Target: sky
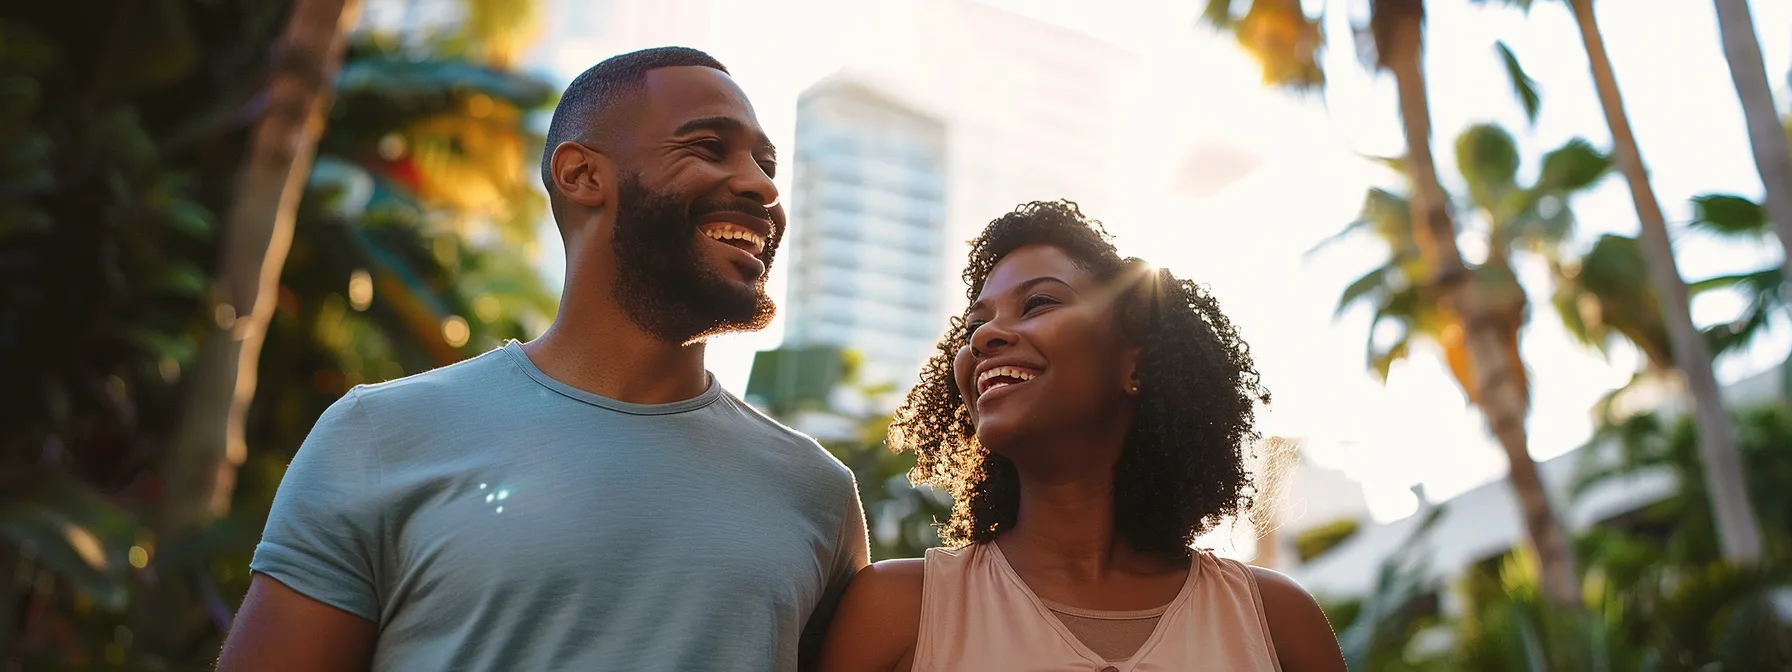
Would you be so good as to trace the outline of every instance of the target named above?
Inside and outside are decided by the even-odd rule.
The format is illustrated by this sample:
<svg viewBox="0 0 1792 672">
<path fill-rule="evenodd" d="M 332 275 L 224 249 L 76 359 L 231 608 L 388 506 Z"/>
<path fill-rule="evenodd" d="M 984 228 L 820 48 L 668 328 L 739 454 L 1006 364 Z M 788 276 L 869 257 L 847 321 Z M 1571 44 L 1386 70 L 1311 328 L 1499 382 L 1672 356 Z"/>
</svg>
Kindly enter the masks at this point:
<svg viewBox="0 0 1792 672">
<path fill-rule="evenodd" d="M 1441 499 L 1503 476 L 1506 461 L 1431 348 L 1419 348 L 1382 383 L 1365 369 L 1366 310 L 1332 315 L 1341 288 L 1382 260 L 1372 240 L 1347 241 L 1310 256 L 1308 249 L 1355 218 L 1365 189 L 1401 181 L 1366 158 L 1403 152 L 1392 79 L 1363 69 L 1350 35 L 1367 2 L 1332 0 L 1326 17 L 1328 86 L 1323 95 L 1297 95 L 1263 88 L 1255 65 L 1227 39 L 1195 24 L 1196 0 L 991 0 L 988 4 L 1087 33 L 1142 57 L 1119 122 L 1129 129 L 1113 147 L 1124 168 L 1119 175 L 1091 176 L 1117 186 L 1120 205 L 1100 214 L 1122 249 L 1208 285 L 1246 338 L 1274 398 L 1261 422 L 1265 434 L 1301 438 L 1307 459 L 1362 481 L 1377 520 L 1407 515 L 1417 504 L 1408 487 L 1421 483 L 1430 499 Z M 925 48 L 926 34 L 890 35 L 891 20 L 909 6 L 899 1 L 547 0 L 545 37 L 530 60 L 543 75 L 562 83 L 608 55 L 646 46 L 677 43 L 705 49 L 729 65 L 775 143 L 793 145 L 796 96 L 808 85 L 865 57 L 871 43 L 886 51 Z M 1672 226 L 1690 217 L 1690 196 L 1725 191 L 1757 198 L 1761 191 L 1709 2 L 1698 0 L 1597 3 L 1603 32 L 1655 190 Z M 1447 187 L 1456 186 L 1453 138 L 1471 123 L 1500 122 L 1518 139 L 1532 176 L 1537 156 L 1577 136 L 1605 148 L 1610 142 L 1573 20 L 1562 3 L 1540 1 L 1529 14 L 1460 2 L 1431 2 L 1427 65 L 1438 163 Z M 1602 356 L 1571 341 L 1547 304 L 1548 273 L 1536 260 L 1520 259 L 1520 274 L 1532 291 L 1533 307 L 1521 350 L 1532 373 L 1531 454 L 1542 460 L 1585 444 L 1593 426 L 1589 409 L 1600 396 L 1628 381 L 1638 364 L 1636 354 L 1620 344 Z M 1688 234 L 1676 240 L 1682 274 L 1690 280 L 1760 268 L 1779 260 L 1777 245 L 1723 244 Z M 1602 233 L 1635 234 L 1636 218 L 1625 184 L 1615 176 L 1573 203 L 1584 245 Z M 1766 65 L 1782 110 L 1786 109 L 1786 74 L 1792 66 L 1792 2 L 1751 2 Z M 722 337 L 709 346 L 709 365 L 722 385 L 741 394 L 754 351 L 776 347 L 783 328 L 776 324 L 763 333 Z M 1751 350 L 1718 360 L 1719 381 L 1734 381 L 1784 359 L 1792 334 L 1783 320 Z M 1538 84 L 1543 110 L 1532 127 L 1511 93 L 1494 46 L 1496 39 L 1508 43 Z M 1741 306 L 1733 297 L 1709 296 L 1694 303 L 1694 319 L 1706 325 L 1731 318 Z M 556 234 L 549 223 L 543 230 L 543 271 L 555 285 L 563 277 Z M 1210 188 L 1189 191 L 1183 157 L 1193 157 Z M 773 297 L 782 298 L 783 268 L 769 282 Z M 1472 235 L 1463 236 L 1465 255 L 1481 248 Z M 779 186 L 789 193 L 789 171 L 781 171 Z"/>
</svg>

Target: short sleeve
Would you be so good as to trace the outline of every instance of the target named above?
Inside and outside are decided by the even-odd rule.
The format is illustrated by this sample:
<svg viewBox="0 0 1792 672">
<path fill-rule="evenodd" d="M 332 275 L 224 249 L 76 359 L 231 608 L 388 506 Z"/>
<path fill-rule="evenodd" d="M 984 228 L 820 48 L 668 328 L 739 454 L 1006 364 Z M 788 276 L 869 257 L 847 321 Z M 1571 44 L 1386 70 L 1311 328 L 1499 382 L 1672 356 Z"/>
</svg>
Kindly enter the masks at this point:
<svg viewBox="0 0 1792 672">
<path fill-rule="evenodd" d="M 357 390 L 352 390 L 321 416 L 287 468 L 279 486 L 261 539 L 249 567 L 314 600 L 377 623 L 379 619 L 378 581 L 381 518 L 376 488 L 379 481 L 377 445 Z"/>
</svg>

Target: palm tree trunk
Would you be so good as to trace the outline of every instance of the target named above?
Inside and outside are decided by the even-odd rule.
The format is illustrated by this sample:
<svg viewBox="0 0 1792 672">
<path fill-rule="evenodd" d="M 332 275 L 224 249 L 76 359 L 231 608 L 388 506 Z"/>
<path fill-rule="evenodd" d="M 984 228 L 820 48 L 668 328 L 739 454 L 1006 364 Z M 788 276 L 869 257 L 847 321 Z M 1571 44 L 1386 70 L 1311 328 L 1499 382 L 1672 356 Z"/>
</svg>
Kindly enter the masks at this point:
<svg viewBox="0 0 1792 672">
<path fill-rule="evenodd" d="M 1678 270 L 1663 214 L 1649 183 L 1590 0 L 1570 0 L 1588 58 L 1603 110 L 1613 136 L 1615 160 L 1630 189 L 1641 226 L 1640 242 L 1670 335 L 1676 365 L 1683 373 L 1696 407 L 1705 477 L 1724 555 L 1733 562 L 1751 564 L 1760 559 L 1761 547 L 1756 517 L 1746 493 L 1733 422 L 1722 403 L 1712 368 L 1709 346 L 1690 318 L 1688 289 Z M 1769 184 L 1769 195 L 1776 190 Z"/>
<path fill-rule="evenodd" d="M 264 114 L 254 130 L 235 198 L 224 221 L 220 265 L 213 293 L 213 326 L 206 332 L 186 383 L 188 396 L 180 426 L 162 460 L 163 496 L 158 523 L 163 540 L 191 532 L 227 512 L 236 470 L 245 457 L 244 423 L 255 389 L 259 351 L 273 313 L 278 282 L 291 241 L 296 210 L 331 100 L 332 89 L 345 46 L 347 28 L 353 24 L 359 0 L 295 0 L 289 19 L 275 47 Z"/>
<path fill-rule="evenodd" d="M 1509 480 L 1521 508 L 1524 527 L 1538 565 L 1540 584 L 1550 600 L 1563 609 L 1579 610 L 1581 601 L 1578 576 L 1568 541 L 1529 452 L 1525 422 L 1528 411 L 1528 393 L 1520 376 L 1513 374 L 1524 366 L 1511 355 L 1496 306 L 1482 298 L 1460 253 L 1446 193 L 1437 175 L 1432 150 L 1427 86 L 1422 67 L 1424 14 L 1421 0 L 1379 0 L 1375 3 L 1377 48 L 1383 64 L 1394 73 L 1407 146 L 1406 168 L 1413 190 L 1411 205 L 1415 236 L 1433 272 L 1431 283 L 1441 300 L 1461 318 L 1475 389 L 1468 390 L 1479 406 L 1491 432 L 1503 448 L 1509 462 Z"/>
<path fill-rule="evenodd" d="M 1752 17 L 1746 0 L 1715 0 L 1717 18 L 1728 64 L 1746 119 L 1753 156 L 1765 187 L 1767 214 L 1774 224 L 1784 249 L 1789 251 L 1785 260 L 1786 277 L 1792 277 L 1792 148 L 1774 102 Z"/>
</svg>

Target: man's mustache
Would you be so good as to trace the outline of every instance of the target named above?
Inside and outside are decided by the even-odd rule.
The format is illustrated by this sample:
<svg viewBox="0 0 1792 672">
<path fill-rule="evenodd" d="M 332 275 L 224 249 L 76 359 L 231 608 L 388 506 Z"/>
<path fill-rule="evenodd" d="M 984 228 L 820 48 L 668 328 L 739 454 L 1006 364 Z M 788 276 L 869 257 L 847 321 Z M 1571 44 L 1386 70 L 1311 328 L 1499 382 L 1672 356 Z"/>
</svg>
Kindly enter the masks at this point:
<svg viewBox="0 0 1792 672">
<path fill-rule="evenodd" d="M 775 222 L 768 207 L 750 200 L 742 199 L 725 202 L 698 203 L 693 209 L 692 218 L 695 219 L 718 213 L 734 213 L 748 215 L 759 219 L 763 219 L 775 226 Z"/>
</svg>

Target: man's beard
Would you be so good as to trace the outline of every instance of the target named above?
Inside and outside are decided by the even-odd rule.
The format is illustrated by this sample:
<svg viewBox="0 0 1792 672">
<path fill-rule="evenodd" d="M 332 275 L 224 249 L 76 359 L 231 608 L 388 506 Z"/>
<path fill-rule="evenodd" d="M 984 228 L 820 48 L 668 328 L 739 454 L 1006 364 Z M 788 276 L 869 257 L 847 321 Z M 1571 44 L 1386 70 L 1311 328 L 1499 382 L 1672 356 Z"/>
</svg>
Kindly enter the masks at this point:
<svg viewBox="0 0 1792 672">
<path fill-rule="evenodd" d="M 761 330 L 770 324 L 776 307 L 765 292 L 765 282 L 783 230 L 774 228 L 759 258 L 767 267 L 750 289 L 728 279 L 707 263 L 699 247 L 698 219 L 719 212 L 740 212 L 771 221 L 768 209 L 747 199 L 708 199 L 686 204 L 677 197 L 648 189 L 634 173 L 620 179 L 613 245 L 618 274 L 612 295 L 635 325 L 664 342 L 687 345 L 721 333 Z"/>
</svg>

